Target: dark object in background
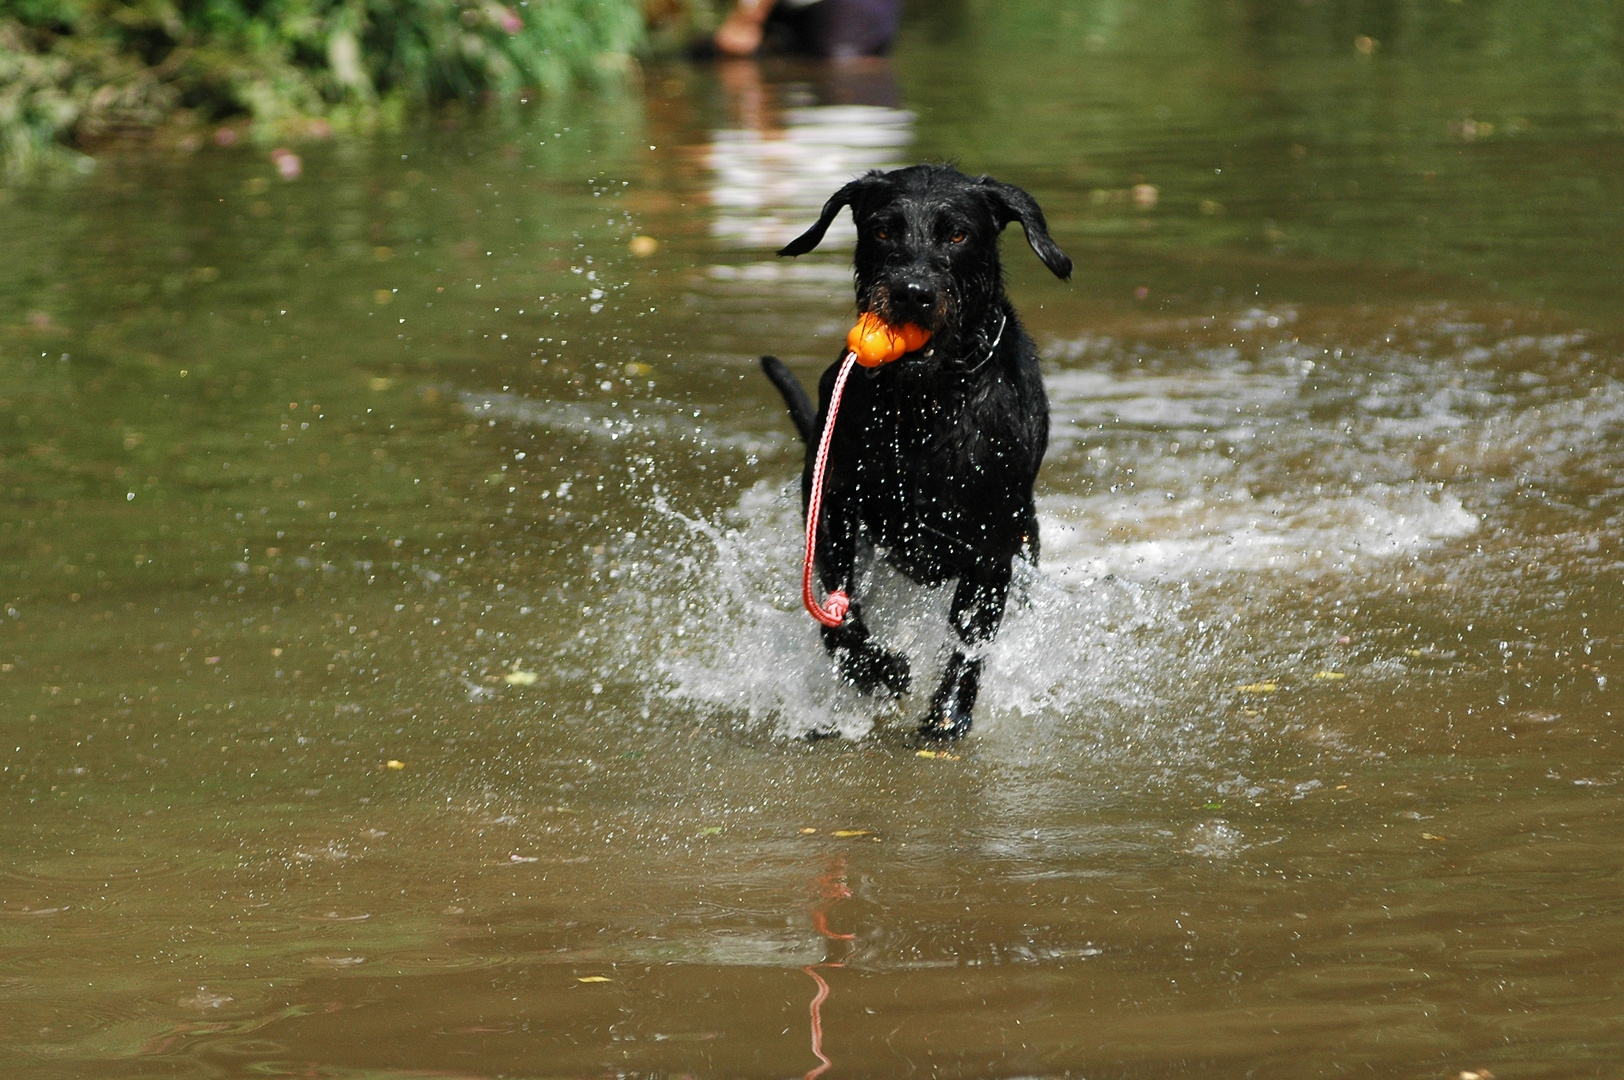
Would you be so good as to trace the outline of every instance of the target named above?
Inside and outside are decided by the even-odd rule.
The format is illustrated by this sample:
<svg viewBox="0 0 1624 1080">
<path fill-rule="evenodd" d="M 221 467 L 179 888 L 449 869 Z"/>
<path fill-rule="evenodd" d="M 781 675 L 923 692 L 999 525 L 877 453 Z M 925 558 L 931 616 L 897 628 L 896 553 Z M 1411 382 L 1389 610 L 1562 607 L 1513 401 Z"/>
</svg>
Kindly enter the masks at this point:
<svg viewBox="0 0 1624 1080">
<path fill-rule="evenodd" d="M 741 57 L 764 54 L 786 54 L 841 59 L 884 55 L 891 49 L 901 18 L 903 0 L 743 0 L 737 0 L 726 19 L 713 36 L 695 44 L 690 51 L 694 59 L 710 59 L 722 56 Z"/>
<path fill-rule="evenodd" d="M 902 0 L 818 0 L 814 3 L 799 5 L 779 0 L 767 22 L 765 48 L 772 52 L 800 54 L 834 59 L 884 55 L 889 51 L 896 34 L 902 11 Z"/>
<path fill-rule="evenodd" d="M 1073 264 L 1050 239 L 1041 209 L 1024 190 L 986 177 L 970 178 L 947 166 L 920 165 L 885 173 L 874 171 L 844 186 L 827 201 L 816 224 L 778 253 L 795 256 L 815 249 L 838 211 L 849 204 L 859 232 L 855 254 L 857 305 L 894 325 L 913 323 L 933 332 L 925 347 L 892 363 L 854 375 L 847 385 L 827 463 L 822 527 L 817 542 L 817 570 L 825 591 L 845 590 L 853 599 L 842 625 L 822 630 L 825 646 L 837 659 L 842 675 L 865 692 L 881 689 L 900 696 L 912 682 L 907 657 L 875 645 L 863 621 L 858 586 L 860 557 L 873 548 L 914 581 L 933 586 L 957 578 L 950 619 L 959 639 L 920 731 L 927 737 L 954 738 L 969 732 L 983 661 L 975 652 L 995 636 L 1003 615 L 1015 556 L 1037 561 L 1039 545 L 1033 487 L 1048 441 L 1048 409 L 1036 348 L 1004 293 L 997 241 L 1008 222 L 1021 221 L 1030 245 L 1056 277 L 1069 278 Z M 781 360 L 763 356 L 763 369 L 782 394 L 808 451 L 802 484 L 804 510 L 810 491 L 814 459 L 839 361 L 823 372 L 817 414 L 803 388 Z"/>
</svg>

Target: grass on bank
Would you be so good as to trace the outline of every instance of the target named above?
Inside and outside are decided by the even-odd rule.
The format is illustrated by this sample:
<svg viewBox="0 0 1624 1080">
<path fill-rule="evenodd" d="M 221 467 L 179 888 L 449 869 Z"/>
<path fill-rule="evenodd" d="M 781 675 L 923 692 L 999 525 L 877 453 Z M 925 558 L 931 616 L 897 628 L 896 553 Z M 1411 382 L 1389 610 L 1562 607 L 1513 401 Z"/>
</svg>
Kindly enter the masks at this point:
<svg viewBox="0 0 1624 1080">
<path fill-rule="evenodd" d="M 260 130 L 274 132 L 365 126 L 384 121 L 414 103 L 515 93 L 527 87 L 556 92 L 576 82 L 606 82 L 623 78 L 645 33 L 640 0 L 244 0 L 0 0 L 0 165 L 15 172 L 67 147 L 88 149 L 122 136 L 246 116 Z"/>
</svg>

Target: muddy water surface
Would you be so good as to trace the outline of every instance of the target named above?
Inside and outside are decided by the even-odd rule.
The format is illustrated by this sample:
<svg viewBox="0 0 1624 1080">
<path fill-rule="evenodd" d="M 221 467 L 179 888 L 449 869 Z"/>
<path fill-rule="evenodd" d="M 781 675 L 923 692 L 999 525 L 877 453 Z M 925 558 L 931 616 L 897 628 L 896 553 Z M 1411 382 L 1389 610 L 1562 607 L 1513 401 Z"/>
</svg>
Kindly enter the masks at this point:
<svg viewBox="0 0 1624 1080">
<path fill-rule="evenodd" d="M 919 18 L 890 66 L 651 69 L 638 94 L 442 120 L 397 135 L 300 147 L 303 175 L 284 182 L 263 149 L 110 158 L 94 173 L 2 190 L 0 551 L 0 1045 L 23 1076 L 1459 1076 L 1612 1076 L 1624 1041 L 1618 666 L 1623 401 L 1617 60 L 1578 30 L 1399 20 L 1374 51 L 1353 45 L 1356 27 L 1292 9 L 1274 20 L 1030 7 L 998 24 Z M 1039 492 L 1044 554 L 994 649 L 973 737 L 924 756 L 910 735 L 925 702 L 874 703 L 835 682 L 797 597 L 797 444 L 753 358 L 774 351 L 810 382 L 832 357 L 852 315 L 845 237 L 793 264 L 770 256 L 842 179 L 864 168 L 946 156 L 1030 188 L 1079 266 L 1070 286 L 1050 280 L 1014 234 L 1006 241 L 1012 293 L 1044 353 L 1055 429 Z M 948 599 L 876 573 L 877 623 L 931 686 Z"/>
</svg>

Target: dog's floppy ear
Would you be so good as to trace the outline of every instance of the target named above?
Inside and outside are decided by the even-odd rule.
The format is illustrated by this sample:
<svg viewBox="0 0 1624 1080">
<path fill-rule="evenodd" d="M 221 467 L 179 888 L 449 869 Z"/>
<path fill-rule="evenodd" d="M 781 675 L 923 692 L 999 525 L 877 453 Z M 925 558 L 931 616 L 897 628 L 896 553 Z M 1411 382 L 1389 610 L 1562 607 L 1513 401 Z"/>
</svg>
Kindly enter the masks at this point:
<svg viewBox="0 0 1624 1080">
<path fill-rule="evenodd" d="M 880 180 L 883 174 L 876 170 L 848 183 L 838 190 L 827 200 L 816 222 L 805 232 L 777 252 L 778 256 L 799 256 L 816 248 L 822 241 L 830 225 L 841 209 L 848 205 L 855 205 L 863 194 Z"/>
<path fill-rule="evenodd" d="M 1044 215 L 1035 200 L 1024 189 L 983 176 L 977 183 L 985 193 L 1001 229 L 1015 219 L 1022 223 L 1029 245 L 1047 267 L 1060 279 L 1068 281 L 1072 271 L 1072 261 L 1054 242 L 1049 235 Z"/>
</svg>

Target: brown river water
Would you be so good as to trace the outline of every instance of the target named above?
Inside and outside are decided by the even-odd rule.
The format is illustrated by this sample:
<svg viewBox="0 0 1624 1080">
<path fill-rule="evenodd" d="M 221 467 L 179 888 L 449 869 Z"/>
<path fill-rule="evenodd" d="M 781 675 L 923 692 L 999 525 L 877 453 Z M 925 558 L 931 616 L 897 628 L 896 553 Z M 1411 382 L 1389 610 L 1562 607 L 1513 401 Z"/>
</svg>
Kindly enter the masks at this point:
<svg viewBox="0 0 1624 1080">
<path fill-rule="evenodd" d="M 630 92 L 435 116 L 403 131 L 296 145 L 301 175 L 284 180 L 265 145 L 129 153 L 0 187 L 0 1074 L 36 1077 L 1592 1077 L 1624 1075 L 1624 765 L 1618 732 L 1624 517 L 1624 94 L 1617 4 L 1082 4 L 948 5 L 911 19 L 893 61 L 847 68 L 650 66 Z M 1038 491 L 1044 555 L 994 646 L 973 736 L 929 756 L 913 738 L 923 694 L 881 705 L 838 684 L 798 599 L 798 443 L 755 358 L 773 351 L 811 382 L 850 325 L 849 229 L 794 263 L 770 253 L 859 169 L 946 158 L 1030 189 L 1079 268 L 1070 285 L 1049 278 L 1012 230 L 1005 243 L 1011 293 L 1043 351 L 1055 431 Z M 877 573 L 877 626 L 913 657 L 920 687 L 944 658 L 946 598 Z"/>
</svg>

